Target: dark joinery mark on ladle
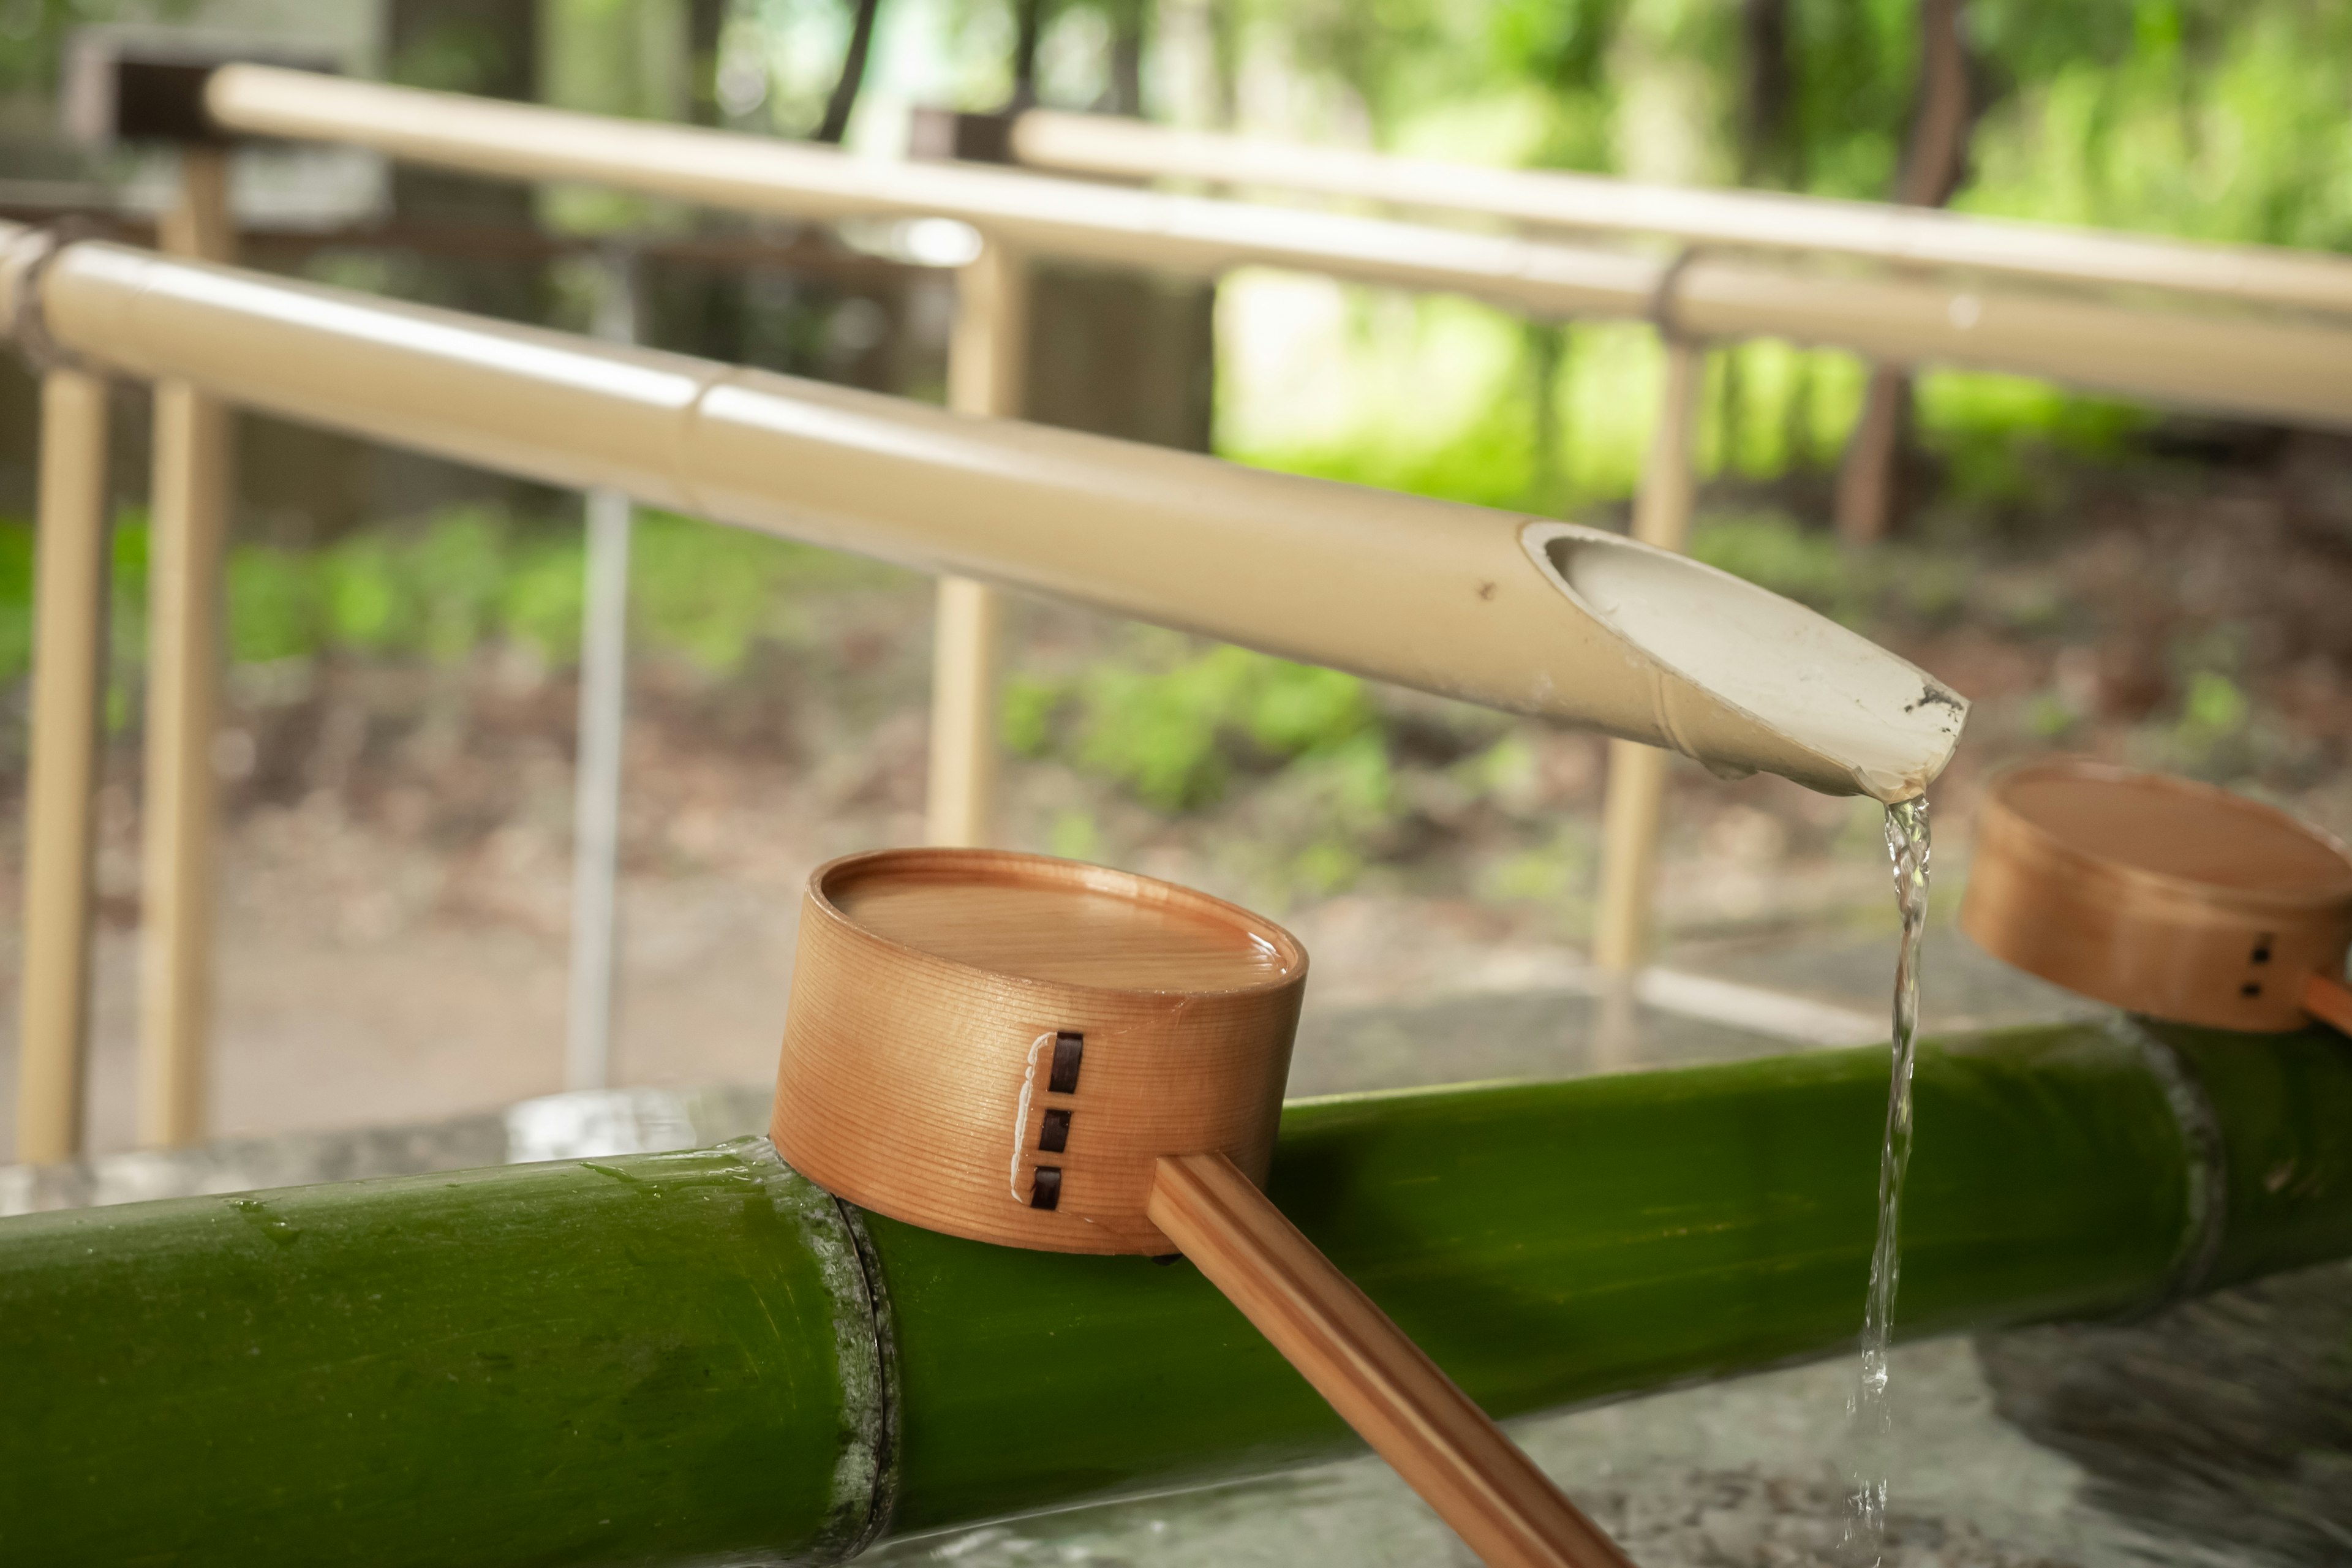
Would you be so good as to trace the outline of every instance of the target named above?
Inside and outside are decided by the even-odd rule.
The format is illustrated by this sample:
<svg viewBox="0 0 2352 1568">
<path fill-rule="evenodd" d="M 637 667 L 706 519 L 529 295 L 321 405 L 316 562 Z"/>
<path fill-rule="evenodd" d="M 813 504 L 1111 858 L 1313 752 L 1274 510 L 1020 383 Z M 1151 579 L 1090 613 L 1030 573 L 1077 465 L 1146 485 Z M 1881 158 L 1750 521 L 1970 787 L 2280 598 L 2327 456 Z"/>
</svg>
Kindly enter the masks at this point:
<svg viewBox="0 0 2352 1568">
<path fill-rule="evenodd" d="M 1083 1035 L 1077 1031 L 1058 1030 L 1039 1036 L 1030 1048 L 1016 1109 L 1013 1152 L 1011 1168 L 1012 1195 L 1015 1202 L 1023 1201 L 1019 1177 L 1027 1152 L 1027 1130 L 1040 1052 L 1050 1043 L 1052 1049 L 1045 1091 L 1051 1094 L 1074 1095 L 1078 1085 L 1084 1053 Z M 1065 1152 L 1074 1113 L 1069 1107 L 1050 1107 L 1043 1112 L 1035 1148 L 1046 1153 Z M 1038 1165 L 1032 1172 L 1026 1205 L 1036 1210 L 1057 1210 L 1060 1198 L 1062 1167 Z"/>
<path fill-rule="evenodd" d="M 1074 1032 L 1061 1032 L 1056 1035 L 1048 1085 L 1049 1093 L 1073 1094 L 1076 1091 L 1084 1051 L 1083 1036 Z"/>
</svg>

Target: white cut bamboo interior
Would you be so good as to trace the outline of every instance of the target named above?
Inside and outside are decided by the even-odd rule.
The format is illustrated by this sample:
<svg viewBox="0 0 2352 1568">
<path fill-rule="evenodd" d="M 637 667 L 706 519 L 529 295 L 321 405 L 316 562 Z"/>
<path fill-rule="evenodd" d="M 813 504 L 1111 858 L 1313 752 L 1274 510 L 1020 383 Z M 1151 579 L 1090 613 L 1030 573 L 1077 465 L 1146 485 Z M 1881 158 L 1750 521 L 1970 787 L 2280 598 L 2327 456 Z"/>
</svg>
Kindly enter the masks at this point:
<svg viewBox="0 0 2352 1568">
<path fill-rule="evenodd" d="M 736 210 L 805 217 L 932 215 L 960 218 L 1031 252 L 1203 275 L 1258 264 L 1405 289 L 1463 293 L 1538 316 L 1646 317 L 1657 304 L 1668 262 L 1625 252 L 1374 218 L 1129 189 L 993 168 L 884 161 L 773 139 L 604 117 L 255 66 L 230 66 L 211 76 L 205 103 L 215 121 L 236 132 L 362 145 L 405 161 L 514 179 L 603 183 Z M 2038 376 L 2186 408 L 2352 427 L 2352 328 L 2315 321 L 2241 319 L 1938 279 L 1851 277 L 1703 255 L 1679 268 L 1669 302 L 1678 329 L 1706 337 L 1769 336 L 1851 350 L 1880 363 L 1963 366 Z"/>
<path fill-rule="evenodd" d="M 222 562 L 228 499 L 231 428 L 228 410 L 194 375 L 156 377 L 150 571 L 149 651 L 142 844 L 141 993 L 137 1137 L 144 1147 L 175 1147 L 200 1141 L 205 1122 L 213 974 L 211 949 L 216 859 L 217 792 L 213 756 L 222 664 Z M 169 255 L 225 261 L 234 253 L 225 150 L 194 145 L 182 150 L 178 197 L 160 225 L 160 246 Z"/>
<path fill-rule="evenodd" d="M 43 1164 L 70 1159 L 80 1152 L 89 998 L 94 787 L 104 658 L 108 522 L 108 392 L 105 381 L 79 370 L 56 367 L 42 377 L 31 741 L 26 808 L 26 868 L 15 1161 Z"/>
<path fill-rule="evenodd" d="M 1041 170 L 1139 180 L 1175 179 L 1223 186 L 1314 194 L 1412 209 L 1499 218 L 1538 228 L 1655 235 L 1692 244 L 1854 258 L 1906 267 L 1948 268 L 2088 286 L 2147 288 L 2256 304 L 2352 312 L 2352 260 L 2279 247 L 2217 245 L 1881 204 L 1769 193 L 1658 185 L 1580 174 L 1492 168 L 1168 127 L 1129 118 L 1032 109 L 1013 121 L 1013 161 Z"/>
<path fill-rule="evenodd" d="M 242 405 L 570 487 L 613 485 L 646 502 L 954 575 L 1090 604 L 1116 613 L 1509 710 L 1541 714 L 1687 752 L 1719 772 L 1772 771 L 1826 792 L 1898 799 L 1918 793 L 1950 757 L 1966 706 L 1921 671 L 1816 614 L 1718 571 L 1604 531 L 1415 497 L 1249 469 L 1207 458 L 940 410 L 883 396 L 87 241 L 64 247 L 41 274 L 40 318 L 60 343 L 140 376 L 190 379 Z"/>
<path fill-rule="evenodd" d="M 968 578 L 945 576 L 938 584 L 925 842 L 938 847 L 985 847 L 993 840 L 1001 761 L 997 731 L 1004 605 L 995 586 Z M 958 270 L 958 310 L 950 347 L 949 407 L 977 416 L 1018 417 L 1024 394 L 1029 297 L 1029 268 L 1011 245 L 1000 240 L 984 244 L 980 254 Z"/>
<path fill-rule="evenodd" d="M 1612 739 L 1608 753 L 1593 962 L 1604 973 L 1623 973 L 1640 968 L 1646 955 L 1667 760 L 1665 752 L 1635 741 Z M 1669 338 L 1658 410 L 1634 510 L 1633 537 L 1661 550 L 1680 552 L 1685 545 L 1696 492 L 1695 453 L 1699 403 L 1705 384 L 1706 354 L 1702 346 L 1687 339 Z"/>
</svg>

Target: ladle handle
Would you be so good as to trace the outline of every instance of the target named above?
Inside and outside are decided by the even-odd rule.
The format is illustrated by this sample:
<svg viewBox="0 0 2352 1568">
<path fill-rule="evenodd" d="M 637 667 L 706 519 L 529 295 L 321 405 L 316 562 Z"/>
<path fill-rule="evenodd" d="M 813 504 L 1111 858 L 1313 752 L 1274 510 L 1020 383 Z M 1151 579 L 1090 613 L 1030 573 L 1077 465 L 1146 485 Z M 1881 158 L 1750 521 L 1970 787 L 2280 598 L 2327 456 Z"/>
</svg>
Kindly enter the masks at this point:
<svg viewBox="0 0 2352 1568">
<path fill-rule="evenodd" d="M 1318 1251 L 1224 1154 L 1161 1156 L 1148 1206 L 1149 1217 L 1491 1568 L 1632 1568 L 1629 1560 L 1371 1300 Z"/>
<path fill-rule="evenodd" d="M 2305 1011 L 2348 1036 L 2352 1036 L 2352 990 L 2340 980 L 2320 973 L 2314 973 L 2307 982 L 2302 1000 Z"/>
</svg>

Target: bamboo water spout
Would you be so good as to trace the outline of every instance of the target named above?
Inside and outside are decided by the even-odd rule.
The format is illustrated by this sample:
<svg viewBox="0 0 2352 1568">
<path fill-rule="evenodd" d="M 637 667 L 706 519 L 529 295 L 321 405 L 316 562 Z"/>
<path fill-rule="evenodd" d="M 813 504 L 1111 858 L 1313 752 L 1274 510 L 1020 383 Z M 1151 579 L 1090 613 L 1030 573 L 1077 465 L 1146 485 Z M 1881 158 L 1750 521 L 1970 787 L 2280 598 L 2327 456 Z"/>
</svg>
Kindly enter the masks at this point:
<svg viewBox="0 0 2352 1568">
<path fill-rule="evenodd" d="M 1291 1467 L 1350 1452 L 1347 1429 L 1191 1267 L 994 1247 L 842 1209 L 756 1142 L 707 1150 L 159 1202 L 0 1220 L 0 1510 L 12 1562 L 407 1565 L 839 1560 L 866 1541 Z M 1843 1351 L 1868 1257 L 1885 1053 L 1861 1048 L 1697 1069 L 1297 1103 L 1286 1108 L 1267 1194 L 1472 1395 L 1506 1416 Z M 1929 1125 L 1906 1199 L 1903 1332 L 1916 1337 L 2042 1319 L 2104 1316 L 2352 1253 L 2352 1056 L 2333 1035 L 2233 1036 L 2119 1022 L 1956 1038 L 1923 1050 L 1917 1092 Z"/>
<path fill-rule="evenodd" d="M 1965 702 L 1916 668 L 1811 611 L 1715 569 L 1597 530 L 1292 476 L 1078 434 L 957 416 L 911 402 L 96 243 L 67 244 L 37 270 L 37 318 L 59 348 L 138 376 L 186 380 L 239 405 L 570 487 L 611 486 L 648 503 L 954 575 L 1090 604 L 1134 617 L 1513 711 L 1542 714 L 1684 752 L 1724 773 L 1773 771 L 1826 793 L 1901 799 L 1920 793 L 1951 756 Z M 0 320 L 10 320 L 34 244 L 26 230 L 0 225 Z"/>
</svg>

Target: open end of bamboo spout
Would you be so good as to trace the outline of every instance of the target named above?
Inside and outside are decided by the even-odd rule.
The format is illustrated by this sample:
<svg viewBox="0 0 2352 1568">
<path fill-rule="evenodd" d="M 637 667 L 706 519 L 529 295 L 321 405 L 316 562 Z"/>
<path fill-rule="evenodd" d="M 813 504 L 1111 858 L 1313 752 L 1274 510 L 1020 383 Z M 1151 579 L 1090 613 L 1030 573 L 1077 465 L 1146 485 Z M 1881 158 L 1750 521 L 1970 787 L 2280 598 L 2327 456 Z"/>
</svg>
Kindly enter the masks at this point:
<svg viewBox="0 0 2352 1568">
<path fill-rule="evenodd" d="M 1616 633 L 1655 668 L 1654 722 L 1663 741 L 1722 773 L 1775 771 L 1815 788 L 1897 802 L 1921 794 L 1951 759 L 1968 710 L 1966 700 L 1918 668 L 1801 605 L 1702 563 L 1593 529 L 1542 522 L 1523 534 L 1529 553 L 1572 599 Z"/>
</svg>

